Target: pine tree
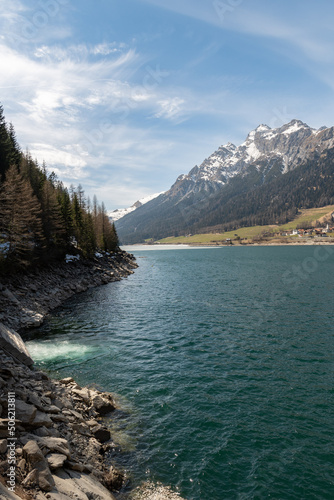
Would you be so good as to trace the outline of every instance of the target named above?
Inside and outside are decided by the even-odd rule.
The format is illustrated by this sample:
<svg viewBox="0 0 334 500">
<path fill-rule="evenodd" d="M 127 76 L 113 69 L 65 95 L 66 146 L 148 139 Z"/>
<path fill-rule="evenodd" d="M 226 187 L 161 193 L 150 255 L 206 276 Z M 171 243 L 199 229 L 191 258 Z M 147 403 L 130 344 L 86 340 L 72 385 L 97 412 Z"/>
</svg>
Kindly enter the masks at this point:
<svg viewBox="0 0 334 500">
<path fill-rule="evenodd" d="M 42 186 L 41 197 L 43 231 L 46 238 L 48 250 L 48 257 L 64 254 L 66 250 L 66 229 L 62 219 L 61 208 L 58 202 L 56 191 L 51 182 L 47 179 Z"/>
<path fill-rule="evenodd" d="M 71 238 L 74 234 L 73 214 L 71 200 L 67 189 L 60 183 L 57 189 L 57 197 L 60 208 L 61 215 L 64 228 L 65 228 L 67 247 L 70 242 Z"/>
<path fill-rule="evenodd" d="M 82 232 L 80 238 L 80 245 L 83 252 L 86 257 L 92 257 L 96 249 L 96 240 L 94 231 L 94 227 L 92 214 L 88 213 L 85 213 L 83 223 L 83 227 Z"/>
<path fill-rule="evenodd" d="M 118 237 L 114 223 L 110 223 L 109 218 L 107 222 L 106 220 L 106 224 L 108 228 L 106 237 L 107 251 L 113 252 L 117 250 L 119 247 L 119 241 Z"/>
<path fill-rule="evenodd" d="M 82 184 L 79 184 L 76 191 L 77 196 L 80 208 L 83 209 L 85 209 L 86 205 L 86 199 L 85 201 L 84 191 L 81 185 Z"/>
<path fill-rule="evenodd" d="M 4 181 L 6 171 L 7 171 L 10 165 L 11 143 L 5 119 L 3 112 L 3 108 L 0 104 L 0 181 Z"/>
<path fill-rule="evenodd" d="M 41 194 L 43 185 L 46 179 L 46 174 L 39 168 L 38 163 L 33 160 L 28 150 L 23 154 L 21 158 L 20 171 L 25 179 L 29 181 L 32 187 L 34 193 L 41 201 Z"/>
<path fill-rule="evenodd" d="M 17 140 L 16 135 L 13 124 L 11 123 L 10 122 L 8 132 L 9 136 L 10 148 L 9 161 L 11 165 L 13 164 L 17 166 L 19 169 L 21 162 L 21 151 Z"/>
<path fill-rule="evenodd" d="M 2 185 L 0 191 L 0 215 L 1 233 L 3 240 L 8 244 L 8 251 L 6 254 L 6 263 L 9 265 L 13 264 L 20 267 L 28 265 L 31 261 L 43 252 L 45 242 L 43 232 L 41 217 L 41 208 L 37 199 L 34 195 L 31 187 L 28 181 L 22 178 L 18 171 L 16 166 L 12 165 L 7 172 L 5 181 Z"/>
<path fill-rule="evenodd" d="M 18 144 L 13 124 L 6 124 L 2 106 L 0 106 L 0 267 L 21 267 L 33 263 L 61 258 L 76 241 L 76 246 L 85 257 L 92 257 L 96 250 L 113 251 L 118 248 L 118 240 L 115 228 L 110 222 L 104 204 L 99 206 L 95 195 L 91 204 L 90 199 L 85 197 L 84 191 L 81 185 L 76 188 L 71 184 L 69 191 L 58 179 L 54 172 L 48 174 L 45 162 L 39 167 L 37 160 L 33 160 L 28 150 L 23 154 Z"/>
<path fill-rule="evenodd" d="M 74 233 L 78 242 L 80 239 L 80 234 L 83 228 L 83 215 L 78 196 L 76 192 L 73 193 L 72 205 L 73 223 L 74 229 Z"/>
</svg>

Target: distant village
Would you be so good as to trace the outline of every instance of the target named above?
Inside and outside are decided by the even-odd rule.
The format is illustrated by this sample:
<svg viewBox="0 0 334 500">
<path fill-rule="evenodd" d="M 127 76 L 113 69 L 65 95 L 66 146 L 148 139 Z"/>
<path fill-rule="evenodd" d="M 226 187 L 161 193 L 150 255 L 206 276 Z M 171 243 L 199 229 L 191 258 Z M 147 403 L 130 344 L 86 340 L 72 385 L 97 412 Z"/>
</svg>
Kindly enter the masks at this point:
<svg viewBox="0 0 334 500">
<path fill-rule="evenodd" d="M 241 238 L 236 234 L 236 238 L 227 238 L 223 244 L 231 245 L 237 243 L 243 245 L 251 243 L 277 240 L 280 237 L 293 237 L 314 239 L 322 238 L 326 238 L 330 237 L 329 242 L 333 242 L 334 226 L 334 211 L 330 217 L 321 222 L 317 221 L 313 224 L 317 227 L 307 227 L 309 223 L 300 224 L 299 228 L 288 230 L 282 230 L 278 232 L 273 229 L 264 231 L 260 234 L 251 238 Z M 287 242 L 292 240 L 284 240 Z"/>
<path fill-rule="evenodd" d="M 294 229 L 290 231 L 284 231 L 280 233 L 279 232 L 280 236 L 293 236 L 298 235 L 302 237 L 304 236 L 308 236 L 327 237 L 329 233 L 333 233 L 334 231 L 334 226 L 329 226 L 329 224 L 324 228 L 320 228 L 298 229 Z"/>
<path fill-rule="evenodd" d="M 295 236 L 304 237 L 308 236 L 312 237 L 316 236 L 317 237 L 328 237 L 328 233 L 334 233 L 334 211 L 331 215 L 331 222 L 327 222 L 326 227 L 315 227 L 305 228 L 293 229 L 289 231 L 285 230 L 280 233 L 280 236 Z"/>
</svg>

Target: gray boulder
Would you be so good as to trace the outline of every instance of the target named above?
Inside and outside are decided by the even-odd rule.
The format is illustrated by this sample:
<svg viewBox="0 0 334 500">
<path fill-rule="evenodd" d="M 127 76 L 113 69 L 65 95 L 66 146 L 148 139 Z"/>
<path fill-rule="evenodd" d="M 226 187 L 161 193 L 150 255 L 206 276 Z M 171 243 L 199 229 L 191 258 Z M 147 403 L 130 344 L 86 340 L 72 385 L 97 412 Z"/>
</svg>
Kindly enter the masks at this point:
<svg viewBox="0 0 334 500">
<path fill-rule="evenodd" d="M 46 457 L 48 464 L 51 470 L 55 470 L 63 467 L 64 464 L 67 459 L 67 456 L 63 454 L 55 453 L 51 453 L 53 454 L 48 454 Z"/>
<path fill-rule="evenodd" d="M 0 347 L 2 348 L 9 354 L 14 358 L 28 366 L 33 365 L 33 361 L 20 335 L 15 331 L 10 329 L 1 323 L 0 324 Z"/>
<path fill-rule="evenodd" d="M 30 469 L 32 469 L 23 482 L 22 485 L 26 487 L 38 487 L 44 491 L 51 491 L 55 484 L 46 459 L 43 454 L 36 441 L 31 440 L 24 446 L 23 451 L 23 457 L 28 464 Z"/>
<path fill-rule="evenodd" d="M 15 406 L 16 419 L 20 420 L 23 424 L 31 424 L 34 420 L 36 416 L 37 410 L 35 406 L 30 404 L 25 403 L 25 402 L 18 399 L 16 399 Z"/>
</svg>

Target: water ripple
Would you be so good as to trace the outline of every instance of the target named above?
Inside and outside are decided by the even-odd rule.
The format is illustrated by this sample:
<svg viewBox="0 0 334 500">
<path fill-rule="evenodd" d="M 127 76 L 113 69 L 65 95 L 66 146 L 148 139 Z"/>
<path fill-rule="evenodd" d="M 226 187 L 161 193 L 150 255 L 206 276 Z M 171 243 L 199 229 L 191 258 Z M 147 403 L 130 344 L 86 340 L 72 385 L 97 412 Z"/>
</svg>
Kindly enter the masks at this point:
<svg viewBox="0 0 334 500">
<path fill-rule="evenodd" d="M 28 346 L 37 361 L 62 376 L 72 375 L 82 384 L 97 383 L 106 390 L 116 391 L 126 411 L 116 415 L 112 425 L 115 437 L 124 450 L 118 458 L 122 465 L 130 467 L 134 485 L 145 479 L 173 486 L 188 500 L 245 500 L 271 497 L 280 500 L 334 499 L 334 445 L 331 437 L 334 425 L 333 354 L 333 259 L 318 265 L 317 276 L 306 276 L 301 286 L 287 288 L 282 277 L 287 270 L 312 254 L 312 248 L 263 248 L 259 247 L 138 252 L 140 268 L 129 279 L 89 291 L 70 301 L 36 332 Z"/>
</svg>

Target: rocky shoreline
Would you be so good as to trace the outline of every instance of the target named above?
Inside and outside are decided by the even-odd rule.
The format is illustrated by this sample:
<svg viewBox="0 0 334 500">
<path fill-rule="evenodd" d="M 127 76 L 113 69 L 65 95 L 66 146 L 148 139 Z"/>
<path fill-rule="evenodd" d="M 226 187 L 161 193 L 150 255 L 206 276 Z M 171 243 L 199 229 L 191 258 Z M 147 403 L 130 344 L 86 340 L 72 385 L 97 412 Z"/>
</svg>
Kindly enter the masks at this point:
<svg viewBox="0 0 334 500">
<path fill-rule="evenodd" d="M 92 260 L 79 260 L 73 256 L 67 256 L 67 261 L 43 268 L 31 270 L 26 273 L 0 278 L 0 322 L 17 331 L 40 326 L 47 314 L 73 295 L 85 291 L 90 288 L 117 281 L 133 273 L 137 265 L 132 255 L 121 250 L 113 255 L 105 254 L 99 254 Z"/>
<path fill-rule="evenodd" d="M 116 406 L 111 394 L 94 389 L 81 387 L 70 377 L 59 381 L 50 379 L 46 373 L 36 369 L 17 331 L 40 325 L 47 314 L 70 297 L 87 289 L 121 279 L 131 274 L 137 265 L 132 255 L 121 251 L 113 255 L 98 255 L 93 260 L 83 261 L 72 258 L 61 264 L 2 279 L 0 286 L 0 498 L 4 500 L 63 500 L 67 499 L 86 500 L 115 500 L 126 479 L 123 473 L 114 469 L 105 458 L 114 447 L 111 434 L 104 422 L 104 416 L 111 415 Z M 180 499 L 178 495 L 163 487 L 147 484 L 128 495 L 128 498 L 153 500 Z"/>
</svg>

